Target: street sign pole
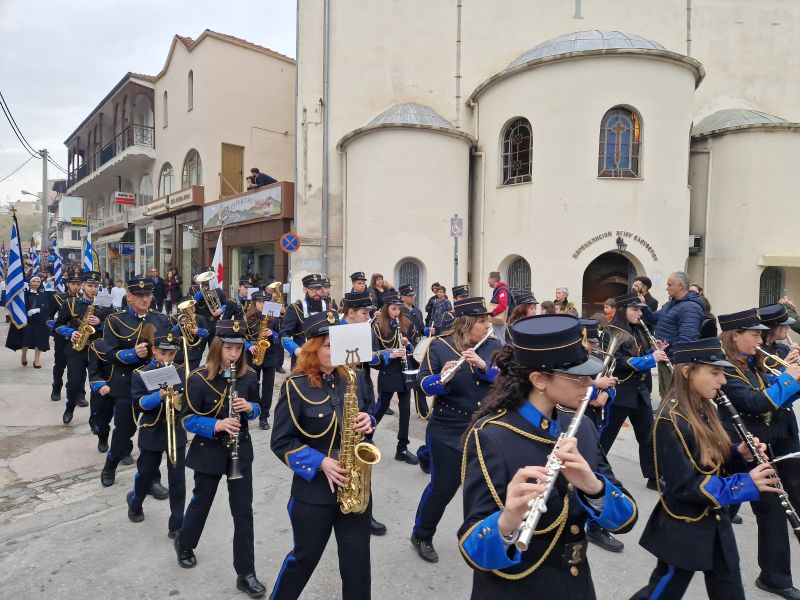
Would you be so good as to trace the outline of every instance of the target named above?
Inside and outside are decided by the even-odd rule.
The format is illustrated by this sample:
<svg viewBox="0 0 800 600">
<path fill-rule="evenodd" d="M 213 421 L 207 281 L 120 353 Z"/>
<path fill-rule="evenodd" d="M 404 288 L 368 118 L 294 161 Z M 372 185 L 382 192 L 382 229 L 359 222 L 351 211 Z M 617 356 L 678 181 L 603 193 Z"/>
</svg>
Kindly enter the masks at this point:
<svg viewBox="0 0 800 600">
<path fill-rule="evenodd" d="M 40 151 L 43 162 L 42 181 L 42 197 L 41 201 L 42 219 L 42 238 L 41 245 L 42 249 L 46 248 L 49 240 L 48 222 L 49 206 L 48 207 L 49 196 L 47 188 L 48 168 L 48 151 L 46 149 Z"/>
<path fill-rule="evenodd" d="M 453 284 L 454 286 L 458 285 L 458 240 L 463 234 L 464 225 L 463 218 L 460 218 L 456 212 L 451 219 L 450 230 L 450 234 L 454 241 L 454 273 Z"/>
</svg>

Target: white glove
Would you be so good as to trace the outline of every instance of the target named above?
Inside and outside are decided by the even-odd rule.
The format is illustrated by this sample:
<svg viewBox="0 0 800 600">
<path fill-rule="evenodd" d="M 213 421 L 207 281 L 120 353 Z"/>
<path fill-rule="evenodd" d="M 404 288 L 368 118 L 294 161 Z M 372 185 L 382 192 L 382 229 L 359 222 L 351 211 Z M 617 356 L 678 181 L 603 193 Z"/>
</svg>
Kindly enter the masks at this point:
<svg viewBox="0 0 800 600">
<path fill-rule="evenodd" d="M 28 316 L 31 316 L 39 313 L 40 311 L 39 307 L 34 309 L 31 309 L 27 312 Z"/>
</svg>

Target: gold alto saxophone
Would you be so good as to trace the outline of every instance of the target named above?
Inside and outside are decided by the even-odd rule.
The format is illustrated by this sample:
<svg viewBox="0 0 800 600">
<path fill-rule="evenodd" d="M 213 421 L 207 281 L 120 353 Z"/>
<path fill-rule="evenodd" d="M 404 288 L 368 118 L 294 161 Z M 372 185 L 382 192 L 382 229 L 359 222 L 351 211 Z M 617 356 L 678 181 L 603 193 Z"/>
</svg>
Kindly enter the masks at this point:
<svg viewBox="0 0 800 600">
<path fill-rule="evenodd" d="M 268 323 L 270 316 L 269 315 L 262 317 L 259 327 L 256 350 L 251 361 L 254 366 L 260 366 L 263 364 L 266 352 L 271 347 L 271 343 L 267 339 L 267 331 L 269 330 Z"/>
<path fill-rule="evenodd" d="M 355 381 L 356 377 L 355 372 L 347 366 L 348 383 L 344 396 L 343 413 L 341 427 L 341 443 L 339 455 L 339 465 L 347 471 L 347 481 L 346 485 L 337 489 L 337 500 L 340 505 L 340 509 L 343 514 L 355 513 L 360 515 L 367 509 L 370 499 L 371 468 L 381 460 L 381 454 L 378 448 L 370 443 L 363 441 L 363 435 L 355 431 L 354 426 L 359 410 Z"/>
<path fill-rule="evenodd" d="M 79 335 L 77 339 L 73 342 L 72 347 L 76 352 L 82 352 L 86 347 L 90 338 L 96 331 L 94 327 L 89 324 L 89 319 L 94 313 L 94 304 L 90 304 L 86 310 L 82 318 L 77 331 Z"/>
</svg>

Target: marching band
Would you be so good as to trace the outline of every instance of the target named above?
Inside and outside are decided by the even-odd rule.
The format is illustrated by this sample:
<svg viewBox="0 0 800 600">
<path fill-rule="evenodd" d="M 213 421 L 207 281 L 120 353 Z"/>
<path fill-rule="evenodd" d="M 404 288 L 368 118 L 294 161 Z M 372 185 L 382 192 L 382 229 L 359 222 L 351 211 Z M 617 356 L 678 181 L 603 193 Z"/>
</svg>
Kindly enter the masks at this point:
<svg viewBox="0 0 800 600">
<path fill-rule="evenodd" d="M 787 336 L 795 320 L 782 303 L 719 316 L 720 336 L 665 344 L 646 327 L 659 319 L 638 288 L 607 301 L 611 322 L 559 314 L 540 314 L 532 290 L 510 290 L 496 278 L 491 304 L 462 286 L 454 286 L 452 304 L 442 284 L 434 283 L 424 318 L 411 284 L 394 289 L 381 275 L 351 274 L 352 287 L 340 304 L 331 298 L 329 278 L 313 273 L 302 278 L 303 296 L 286 306 L 281 281 L 257 287 L 246 277 L 230 300 L 212 282 L 214 271 L 201 271 L 174 316 L 152 309 L 153 281 L 140 275 L 127 280 L 124 309 L 113 309 L 98 302 L 99 272 L 67 273 L 65 292 L 43 294 L 33 278 L 25 300 L 31 328 L 24 338 L 12 326 L 7 348 L 36 351 L 35 368 L 52 335 L 55 355 L 51 399 L 59 402 L 66 372 L 66 403 L 61 422 L 71 423 L 77 407 L 90 406 L 88 421 L 105 461 L 99 482 L 112 487 L 119 463 L 130 464 L 135 433 L 139 450 L 133 485 L 125 495 L 130 522 L 144 522 L 146 495 L 169 500 L 167 531 L 181 568 L 196 568 L 201 537 L 222 476 L 226 476 L 237 589 L 256 599 L 269 591 L 256 575 L 253 490 L 254 437 L 270 429 L 270 449 L 293 472 L 288 508 L 293 543 L 273 581 L 270 599 L 298 599 L 335 534 L 343 599 L 371 598 L 370 539 L 388 531 L 373 515 L 374 506 L 384 506 L 370 470 L 382 457 L 373 440 L 397 395 L 398 423 L 395 460 L 421 467 L 426 474 L 409 541 L 424 562 L 439 560 L 433 541 L 447 507 L 462 487 L 463 519 L 460 528 L 436 539 L 439 546 L 452 543 L 472 570 L 472 598 L 596 598 L 587 545 L 622 553 L 624 544 L 614 536 L 631 531 L 640 515 L 636 501 L 615 475 L 607 456 L 626 420 L 636 436 L 641 476 L 658 497 L 638 543 L 657 560 L 652 572 L 633 599 L 682 599 L 696 571 L 703 571 L 708 598 L 745 598 L 734 528 L 740 504 L 749 501 L 758 527 L 758 588 L 784 598 L 800 599 L 792 580 L 790 529 L 800 539 L 797 487 L 780 481 L 798 459 L 800 440 L 792 404 L 800 395 L 800 350 Z M 370 329 L 372 354 L 353 364 L 334 365 L 330 331 L 357 324 Z M 415 453 L 409 450 L 412 391 L 418 416 L 426 422 L 425 444 Z M 276 376 L 288 355 L 292 365 L 273 409 Z M 664 388 L 659 407 L 652 407 L 653 370 Z M 193 470 L 193 490 L 187 506 L 185 468 Z M 165 452 L 168 488 L 161 485 L 161 463 Z M 84 399 L 88 373 L 90 401 Z"/>
</svg>

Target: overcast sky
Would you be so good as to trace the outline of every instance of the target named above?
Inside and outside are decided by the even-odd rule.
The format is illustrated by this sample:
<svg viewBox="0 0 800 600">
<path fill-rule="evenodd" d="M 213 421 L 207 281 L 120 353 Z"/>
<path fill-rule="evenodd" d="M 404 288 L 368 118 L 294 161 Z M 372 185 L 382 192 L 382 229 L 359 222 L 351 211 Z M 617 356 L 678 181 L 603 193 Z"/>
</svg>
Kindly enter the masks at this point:
<svg viewBox="0 0 800 600">
<path fill-rule="evenodd" d="M 174 34 L 197 38 L 206 28 L 236 36 L 294 57 L 296 4 L 293 0 L 113 0 L 0 0 L 0 89 L 20 129 L 35 149 L 47 148 L 61 166 L 66 167 L 67 155 L 64 140 L 128 71 L 156 75 L 163 66 Z M 34 159 L 15 175 L 0 183 L 0 203 L 21 199 L 20 190 L 41 192 L 41 161 Z M 29 158 L 0 112 L 0 178 L 4 177 Z M 59 172 L 51 165 L 48 176 L 53 179 Z"/>
</svg>

